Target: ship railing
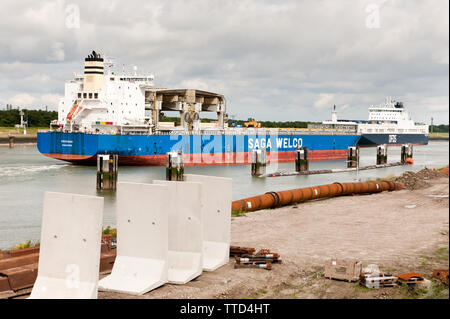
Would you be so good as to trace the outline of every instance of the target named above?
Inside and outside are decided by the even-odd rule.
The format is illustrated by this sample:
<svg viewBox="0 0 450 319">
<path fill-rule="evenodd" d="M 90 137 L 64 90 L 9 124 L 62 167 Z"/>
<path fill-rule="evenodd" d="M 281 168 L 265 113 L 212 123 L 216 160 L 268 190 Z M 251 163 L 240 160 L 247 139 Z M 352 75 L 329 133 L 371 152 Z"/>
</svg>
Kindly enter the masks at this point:
<svg viewBox="0 0 450 319">
<path fill-rule="evenodd" d="M 225 129 L 195 130 L 190 131 L 186 130 L 156 130 L 155 133 L 157 135 L 169 135 L 173 134 L 188 135 L 292 135 L 296 134 L 309 135 L 315 135 L 319 134 L 328 135 L 353 135 L 357 134 L 357 130 L 331 129 L 287 129 L 265 128 L 229 128 Z"/>
</svg>

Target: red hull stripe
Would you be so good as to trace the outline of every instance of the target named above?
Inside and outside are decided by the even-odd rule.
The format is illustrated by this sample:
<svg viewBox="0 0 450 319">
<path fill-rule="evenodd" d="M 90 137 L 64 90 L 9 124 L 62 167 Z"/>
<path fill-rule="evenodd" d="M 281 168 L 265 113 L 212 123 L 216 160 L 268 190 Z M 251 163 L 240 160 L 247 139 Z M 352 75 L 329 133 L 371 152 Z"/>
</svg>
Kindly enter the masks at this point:
<svg viewBox="0 0 450 319">
<path fill-rule="evenodd" d="M 251 161 L 251 153 L 220 153 L 210 154 L 206 153 L 204 154 L 185 154 L 184 157 L 185 166 L 220 165 L 232 165 L 249 164 Z M 141 165 L 162 166 L 166 166 L 166 154 L 161 155 L 119 155 L 119 165 Z M 347 159 L 348 150 L 312 150 L 308 152 L 310 162 L 312 161 L 338 160 Z M 87 163 L 95 161 L 96 156 L 63 154 L 50 154 L 48 153 L 44 156 L 75 163 Z M 291 162 L 295 161 L 295 152 L 291 151 L 283 151 L 279 152 L 267 152 L 267 163 L 274 163 Z"/>
<path fill-rule="evenodd" d="M 80 161 L 87 160 L 91 158 L 95 158 L 95 154 L 94 156 L 88 155 L 67 154 L 56 154 L 46 153 L 42 155 L 49 157 L 61 160 L 69 161 L 73 161 L 75 162 Z"/>
</svg>

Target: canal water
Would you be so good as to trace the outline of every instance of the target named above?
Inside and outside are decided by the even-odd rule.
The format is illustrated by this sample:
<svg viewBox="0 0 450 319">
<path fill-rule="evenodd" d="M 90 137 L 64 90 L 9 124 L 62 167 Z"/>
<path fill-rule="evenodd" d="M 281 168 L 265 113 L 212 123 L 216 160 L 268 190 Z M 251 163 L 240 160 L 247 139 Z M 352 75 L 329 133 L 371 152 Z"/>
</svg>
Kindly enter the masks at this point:
<svg viewBox="0 0 450 319">
<path fill-rule="evenodd" d="M 104 196 L 104 227 L 115 225 L 116 198 L 114 191 L 96 191 L 96 168 L 73 165 L 45 157 L 38 152 L 36 146 L 24 146 L 16 145 L 15 149 L 0 145 L 0 249 L 8 249 L 15 245 L 29 240 L 38 241 L 40 236 L 43 196 L 45 191 L 49 191 Z M 239 199 L 271 191 L 275 191 L 336 182 L 350 182 L 359 179 L 364 180 L 393 175 L 398 175 L 407 170 L 417 171 L 426 167 L 439 167 L 449 164 L 449 141 L 430 141 L 428 146 L 414 146 L 414 165 L 401 166 L 372 170 L 318 175 L 257 178 L 250 175 L 250 165 L 217 166 L 185 167 L 185 173 L 230 177 L 233 181 L 233 200 Z M 119 167 L 118 182 L 129 182 L 150 183 L 154 180 L 165 178 L 165 167 Z M 346 160 L 334 161 L 310 162 L 310 170 L 337 168 L 346 168 Z M 376 148 L 363 148 L 361 151 L 360 166 L 376 164 Z M 266 172 L 280 171 L 295 171 L 294 163 L 270 164 Z M 400 147 L 389 147 L 388 152 L 388 162 L 396 162 L 400 160 Z"/>
</svg>

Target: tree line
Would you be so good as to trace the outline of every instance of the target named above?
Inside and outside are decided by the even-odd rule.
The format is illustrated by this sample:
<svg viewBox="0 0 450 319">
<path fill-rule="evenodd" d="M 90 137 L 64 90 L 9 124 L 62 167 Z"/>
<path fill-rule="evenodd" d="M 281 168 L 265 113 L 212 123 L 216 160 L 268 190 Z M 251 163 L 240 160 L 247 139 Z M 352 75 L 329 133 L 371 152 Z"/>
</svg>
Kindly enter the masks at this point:
<svg viewBox="0 0 450 319">
<path fill-rule="evenodd" d="M 58 118 L 58 111 L 33 110 L 29 110 L 23 109 L 24 114 L 23 119 L 27 121 L 28 127 L 48 127 L 51 121 Z M 20 124 L 20 111 L 17 109 L 12 109 L 8 110 L 0 110 L 0 127 L 13 127 L 17 124 Z"/>
<path fill-rule="evenodd" d="M 32 110 L 28 110 L 24 109 L 24 121 L 28 121 L 28 127 L 48 127 L 51 121 L 58 118 L 58 111 Z M 0 127 L 14 127 L 16 124 L 20 124 L 20 111 L 17 109 L 11 109 L 7 110 L 0 110 Z M 262 127 L 271 128 L 307 128 L 309 123 L 318 123 L 320 122 L 288 121 L 283 122 L 277 121 L 260 121 Z M 449 124 L 443 124 L 441 125 L 433 125 L 432 131 L 435 133 L 449 133 Z M 162 116 L 161 121 L 180 122 L 180 117 L 170 117 Z M 230 124 L 234 122 L 237 125 L 244 127 L 244 123 L 250 121 L 229 119 L 228 123 Z M 217 120 L 204 118 L 202 118 L 201 122 L 213 122 Z M 430 133 L 431 131 L 431 125 L 430 127 Z"/>
<path fill-rule="evenodd" d="M 449 133 L 449 126 L 448 124 L 446 125 L 433 125 L 431 131 L 431 125 L 429 131 L 435 133 Z"/>
</svg>

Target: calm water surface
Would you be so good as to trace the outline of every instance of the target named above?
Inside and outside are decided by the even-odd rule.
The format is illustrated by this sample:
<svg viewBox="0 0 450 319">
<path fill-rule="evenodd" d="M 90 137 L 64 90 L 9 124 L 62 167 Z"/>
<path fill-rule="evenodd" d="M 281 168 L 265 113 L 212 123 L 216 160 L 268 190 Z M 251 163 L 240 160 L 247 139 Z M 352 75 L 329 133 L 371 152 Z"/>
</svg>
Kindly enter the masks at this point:
<svg viewBox="0 0 450 319">
<path fill-rule="evenodd" d="M 100 192 L 96 190 L 96 167 L 76 166 L 45 157 L 38 152 L 36 146 L 22 146 L 18 145 L 12 149 L 0 145 L 0 249 L 10 249 L 13 245 L 30 240 L 39 240 L 41 223 L 43 196 L 45 191 L 51 191 L 101 196 L 105 198 L 104 207 L 104 226 L 115 226 L 115 217 L 116 203 L 115 193 L 108 191 Z M 355 181 L 358 173 L 354 172 L 305 176 L 291 176 L 272 178 L 251 178 L 249 165 L 230 166 L 185 167 L 186 173 L 229 177 L 233 179 L 233 199 L 238 199 L 271 191 L 275 191 L 329 183 L 337 181 L 346 182 Z M 359 172 L 359 176 L 362 180 L 388 176 L 393 174 L 397 175 L 407 170 L 417 171 L 425 167 L 443 166 L 449 164 L 449 143 L 445 141 L 432 141 L 428 146 L 414 146 L 414 165 L 363 171 Z M 153 180 L 165 178 L 165 167 L 119 167 L 119 182 L 131 182 L 152 183 Z M 310 162 L 310 169 L 345 168 L 347 162 L 341 161 Z M 371 165 L 376 163 L 375 148 L 367 148 L 361 150 L 360 166 Z M 267 172 L 279 170 L 294 171 L 294 163 L 272 164 L 267 167 Z M 400 147 L 390 147 L 388 151 L 388 162 L 395 162 L 400 160 Z"/>
</svg>

